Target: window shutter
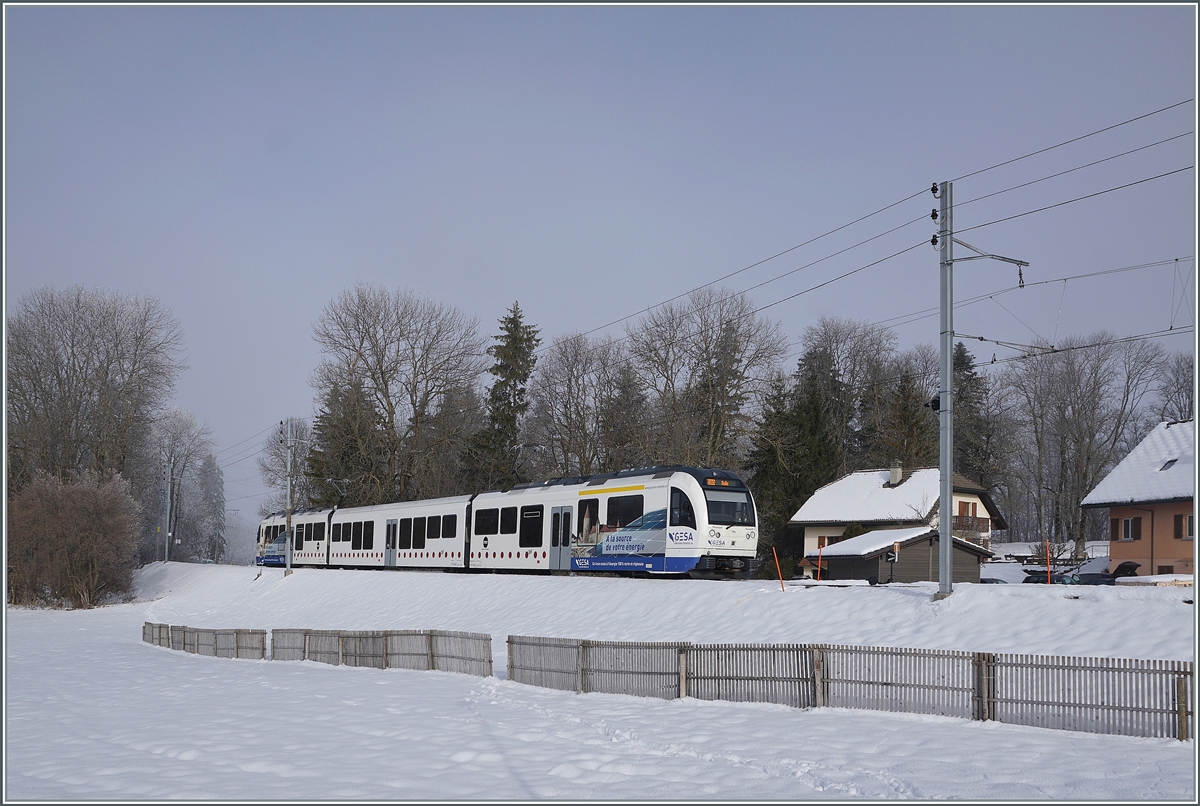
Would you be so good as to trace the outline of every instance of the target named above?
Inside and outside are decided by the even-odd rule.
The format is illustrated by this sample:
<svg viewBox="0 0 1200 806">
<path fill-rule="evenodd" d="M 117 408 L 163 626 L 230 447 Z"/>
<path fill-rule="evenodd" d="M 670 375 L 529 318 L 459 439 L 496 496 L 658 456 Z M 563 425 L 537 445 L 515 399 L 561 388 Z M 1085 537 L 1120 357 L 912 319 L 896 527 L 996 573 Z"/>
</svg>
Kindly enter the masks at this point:
<svg viewBox="0 0 1200 806">
<path fill-rule="evenodd" d="M 1110 542 L 1117 542 L 1120 538 L 1120 529 L 1121 523 L 1119 518 L 1112 518 L 1110 521 Z"/>
<path fill-rule="evenodd" d="M 1141 539 L 1141 527 L 1142 517 L 1136 517 L 1132 519 L 1132 537 L 1135 541 Z"/>
<path fill-rule="evenodd" d="M 1174 539 L 1179 540 L 1183 539 L 1184 514 L 1176 514 L 1174 517 Z"/>
</svg>

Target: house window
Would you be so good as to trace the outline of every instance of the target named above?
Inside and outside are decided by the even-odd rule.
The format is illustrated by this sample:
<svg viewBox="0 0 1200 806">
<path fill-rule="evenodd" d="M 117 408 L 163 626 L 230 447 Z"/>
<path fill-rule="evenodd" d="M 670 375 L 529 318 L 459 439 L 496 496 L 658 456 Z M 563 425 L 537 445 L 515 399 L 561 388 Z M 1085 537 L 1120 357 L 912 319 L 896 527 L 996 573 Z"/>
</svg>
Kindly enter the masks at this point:
<svg viewBox="0 0 1200 806">
<path fill-rule="evenodd" d="M 971 517 L 973 518 L 977 516 L 977 502 L 960 501 L 958 505 L 958 515 L 961 517 Z"/>
<path fill-rule="evenodd" d="M 1174 517 L 1174 538 L 1184 540 L 1193 540 L 1194 536 L 1194 514 L 1176 514 Z"/>
<path fill-rule="evenodd" d="M 1121 541 L 1133 541 L 1141 539 L 1141 517 L 1136 517 L 1132 518 L 1123 518 L 1121 524 Z"/>
</svg>

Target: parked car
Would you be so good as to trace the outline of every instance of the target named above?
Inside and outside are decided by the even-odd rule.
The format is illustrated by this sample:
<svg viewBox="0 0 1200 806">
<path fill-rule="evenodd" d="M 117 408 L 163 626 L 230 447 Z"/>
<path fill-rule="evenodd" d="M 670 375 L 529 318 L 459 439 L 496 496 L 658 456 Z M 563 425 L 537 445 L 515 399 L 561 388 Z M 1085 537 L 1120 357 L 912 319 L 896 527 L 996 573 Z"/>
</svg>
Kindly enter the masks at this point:
<svg viewBox="0 0 1200 806">
<path fill-rule="evenodd" d="M 998 578 L 986 577 L 980 577 L 980 584 L 1007 584 L 1007 580 L 1002 579 Z"/>
<path fill-rule="evenodd" d="M 1079 579 L 1076 575 L 1067 573 L 1050 573 L 1050 584 L 1079 584 Z M 1047 575 L 1045 571 L 1034 571 L 1026 570 L 1027 575 L 1022 583 L 1047 584 Z"/>
<path fill-rule="evenodd" d="M 1124 561 L 1117 566 L 1112 573 L 1089 573 L 1079 574 L 1079 584 L 1094 585 L 1114 585 L 1117 578 L 1128 576 L 1135 576 L 1140 564 L 1133 561 Z"/>
</svg>

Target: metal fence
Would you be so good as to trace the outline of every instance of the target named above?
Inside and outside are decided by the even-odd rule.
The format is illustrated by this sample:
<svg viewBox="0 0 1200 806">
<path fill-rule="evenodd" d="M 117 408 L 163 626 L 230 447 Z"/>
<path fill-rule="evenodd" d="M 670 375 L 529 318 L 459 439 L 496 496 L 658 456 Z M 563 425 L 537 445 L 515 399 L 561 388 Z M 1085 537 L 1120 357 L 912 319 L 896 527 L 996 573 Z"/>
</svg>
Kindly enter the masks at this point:
<svg viewBox="0 0 1200 806">
<path fill-rule="evenodd" d="M 310 660 L 336 665 L 454 672 L 486 677 L 492 675 L 491 636 L 487 634 L 434 630 L 340 631 L 294 629 L 274 629 L 272 633 L 272 660 Z"/>
<path fill-rule="evenodd" d="M 195 654 L 225 658 L 266 659 L 266 630 L 239 630 L 235 629 L 213 630 L 145 622 L 143 628 L 143 640 L 149 643 Z"/>
<path fill-rule="evenodd" d="M 1017 655 L 940 650 L 795 644 L 779 645 L 606 642 L 522 636 L 508 637 L 508 679 L 518 682 L 580 693 L 599 692 L 670 698 L 690 696 L 707 700 L 778 703 L 795 707 L 839 707 L 939 715 L 1084 732 L 1185 739 L 1193 735 L 1192 662 Z"/>
</svg>

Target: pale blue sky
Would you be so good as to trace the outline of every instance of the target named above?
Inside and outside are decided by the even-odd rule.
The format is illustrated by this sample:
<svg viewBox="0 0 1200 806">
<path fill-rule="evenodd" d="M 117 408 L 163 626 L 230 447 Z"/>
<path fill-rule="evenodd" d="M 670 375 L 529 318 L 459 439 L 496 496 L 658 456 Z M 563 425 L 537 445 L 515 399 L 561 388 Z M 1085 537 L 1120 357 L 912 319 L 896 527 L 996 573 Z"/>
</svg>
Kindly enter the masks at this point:
<svg viewBox="0 0 1200 806">
<path fill-rule="evenodd" d="M 288 417 L 312 414 L 309 374 L 320 359 L 310 329 L 326 302 L 359 280 L 409 289 L 477 315 L 486 334 L 515 299 L 547 338 L 592 329 L 768 257 L 925 188 L 1188 99 L 1196 89 L 1196 10 L 1191 6 L 553 7 L 5 6 L 5 271 L 7 312 L 33 287 L 85 285 L 159 297 L 183 323 L 188 364 L 175 401 L 211 426 L 222 450 Z M 1029 289 L 957 313 L 956 330 L 1016 342 L 1109 329 L 1126 336 L 1192 323 L 1179 283 L 1194 297 L 1195 171 L 1185 172 L 961 235 L 976 246 L 1029 261 L 1028 282 L 1187 256 L 1180 272 L 1158 268 Z M 1195 103 L 954 183 L 959 230 L 1193 165 L 1194 135 L 968 206 L 974 198 L 1194 130 Z M 924 247 L 763 312 L 780 321 L 793 341 L 821 315 L 883 320 L 937 305 L 937 252 Z M 874 218 L 731 278 L 725 285 L 743 290 L 927 213 L 938 203 L 927 193 Z M 937 226 L 926 220 L 749 293 L 762 306 L 929 238 Z M 957 299 L 1014 284 L 1010 266 L 980 261 L 959 266 Z M 230 506 L 252 514 L 262 491 L 249 457 L 225 468 Z M 938 339 L 935 316 L 897 328 L 903 347 Z M 981 360 L 1013 353 L 981 343 L 971 348 Z M 1192 349 L 1193 335 L 1160 340 L 1170 350 Z"/>
</svg>

